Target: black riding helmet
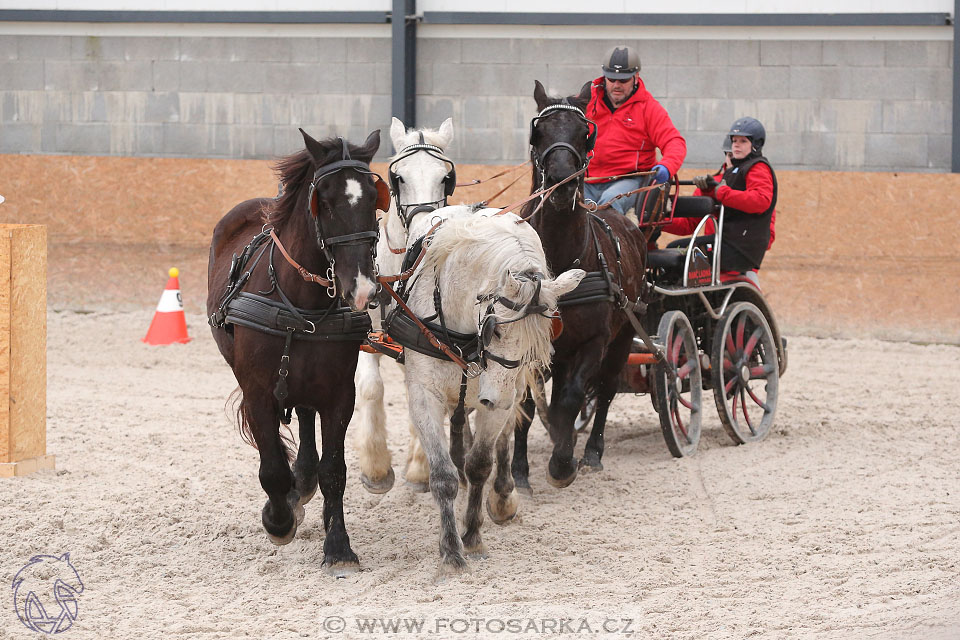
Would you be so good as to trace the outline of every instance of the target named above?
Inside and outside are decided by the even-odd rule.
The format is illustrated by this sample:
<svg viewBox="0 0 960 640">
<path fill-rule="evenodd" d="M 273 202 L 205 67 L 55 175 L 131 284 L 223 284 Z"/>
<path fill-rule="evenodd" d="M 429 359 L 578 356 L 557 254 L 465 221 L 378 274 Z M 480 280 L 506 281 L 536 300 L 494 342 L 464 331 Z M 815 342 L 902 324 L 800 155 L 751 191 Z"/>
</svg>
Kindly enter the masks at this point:
<svg viewBox="0 0 960 640">
<path fill-rule="evenodd" d="M 605 54 L 602 65 L 603 75 L 608 78 L 615 80 L 626 80 L 636 75 L 640 70 L 640 62 L 638 54 L 633 48 L 626 46 L 618 46 L 612 48 Z"/>
<path fill-rule="evenodd" d="M 746 137 L 751 140 L 753 149 L 752 153 L 758 155 L 762 154 L 762 148 L 765 142 L 766 135 L 764 127 L 757 119 L 750 117 L 744 117 L 735 121 L 731 127 L 727 135 L 727 140 L 731 140 L 734 135 Z"/>
</svg>

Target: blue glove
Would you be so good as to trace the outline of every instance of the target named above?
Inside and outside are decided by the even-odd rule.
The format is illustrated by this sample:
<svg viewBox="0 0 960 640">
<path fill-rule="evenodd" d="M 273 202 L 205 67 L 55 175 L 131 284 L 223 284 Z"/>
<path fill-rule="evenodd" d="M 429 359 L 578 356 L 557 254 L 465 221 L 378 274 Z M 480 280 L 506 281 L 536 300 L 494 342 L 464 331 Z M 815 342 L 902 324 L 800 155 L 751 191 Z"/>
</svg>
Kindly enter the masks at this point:
<svg viewBox="0 0 960 640">
<path fill-rule="evenodd" d="M 651 169 L 655 172 L 654 182 L 658 183 L 665 183 L 669 181 L 670 177 L 670 172 L 665 166 L 658 164 Z"/>
</svg>

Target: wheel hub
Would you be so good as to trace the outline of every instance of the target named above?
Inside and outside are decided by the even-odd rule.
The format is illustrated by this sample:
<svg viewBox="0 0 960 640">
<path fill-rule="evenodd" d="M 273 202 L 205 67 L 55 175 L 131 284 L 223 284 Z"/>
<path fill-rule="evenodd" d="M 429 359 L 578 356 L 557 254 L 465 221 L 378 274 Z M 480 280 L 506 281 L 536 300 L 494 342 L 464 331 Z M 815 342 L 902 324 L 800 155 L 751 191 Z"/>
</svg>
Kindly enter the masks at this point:
<svg viewBox="0 0 960 640">
<path fill-rule="evenodd" d="M 742 382 L 746 383 L 750 378 L 750 372 L 749 367 L 745 364 L 741 364 L 739 371 L 739 376 Z"/>
</svg>

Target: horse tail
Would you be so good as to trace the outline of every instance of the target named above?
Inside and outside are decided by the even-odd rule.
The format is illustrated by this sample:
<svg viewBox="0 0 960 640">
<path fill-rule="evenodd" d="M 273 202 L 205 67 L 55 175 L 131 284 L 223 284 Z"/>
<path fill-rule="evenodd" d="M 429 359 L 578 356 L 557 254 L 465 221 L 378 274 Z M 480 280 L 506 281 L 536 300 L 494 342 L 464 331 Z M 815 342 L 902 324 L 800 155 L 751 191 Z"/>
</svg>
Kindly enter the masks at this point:
<svg viewBox="0 0 960 640">
<path fill-rule="evenodd" d="M 235 421 L 242 440 L 253 448 L 258 449 L 253 433 L 246 405 L 241 388 L 239 386 L 232 391 L 227 400 L 229 411 L 235 415 Z M 282 424 L 279 435 L 288 462 L 292 463 L 296 459 L 297 447 L 290 426 Z"/>
</svg>

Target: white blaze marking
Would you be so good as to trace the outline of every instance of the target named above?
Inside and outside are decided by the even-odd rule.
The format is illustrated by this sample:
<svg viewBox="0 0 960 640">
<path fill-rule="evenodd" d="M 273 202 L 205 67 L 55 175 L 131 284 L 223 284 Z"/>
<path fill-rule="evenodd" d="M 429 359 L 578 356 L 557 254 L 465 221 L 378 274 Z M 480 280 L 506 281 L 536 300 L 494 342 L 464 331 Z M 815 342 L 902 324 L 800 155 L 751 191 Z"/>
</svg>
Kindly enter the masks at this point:
<svg viewBox="0 0 960 640">
<path fill-rule="evenodd" d="M 358 181 L 351 179 L 346 179 L 346 188 L 345 193 L 351 206 L 355 206 L 359 200 L 362 194 L 361 186 Z"/>
</svg>

